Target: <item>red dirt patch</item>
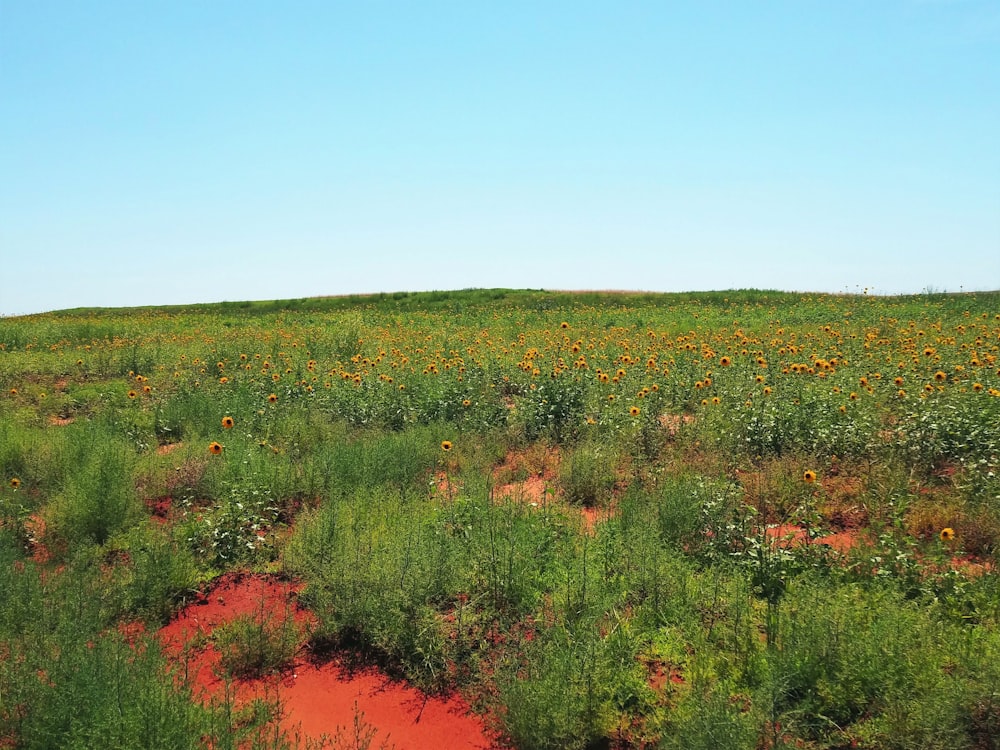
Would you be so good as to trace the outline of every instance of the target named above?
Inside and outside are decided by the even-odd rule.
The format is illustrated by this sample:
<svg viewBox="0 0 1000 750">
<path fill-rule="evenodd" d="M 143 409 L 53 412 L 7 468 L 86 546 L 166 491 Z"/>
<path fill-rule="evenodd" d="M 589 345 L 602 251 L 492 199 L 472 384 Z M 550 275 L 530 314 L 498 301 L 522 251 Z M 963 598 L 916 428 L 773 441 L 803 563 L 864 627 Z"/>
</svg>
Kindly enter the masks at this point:
<svg viewBox="0 0 1000 750">
<path fill-rule="evenodd" d="M 811 544 L 825 545 L 838 552 L 845 553 L 853 548 L 861 542 L 861 533 L 857 530 L 846 530 L 819 536 L 811 540 L 805 528 L 790 524 L 781 524 L 767 527 L 765 532 L 768 539 L 777 546 L 787 548 Z"/>
<path fill-rule="evenodd" d="M 691 415 L 681 415 L 665 413 L 659 416 L 657 420 L 661 427 L 667 430 L 672 438 L 676 435 L 682 426 L 692 423 L 695 418 Z"/>
<path fill-rule="evenodd" d="M 384 742 L 399 749 L 492 748 L 481 720 L 469 713 L 468 706 L 458 698 L 444 699 L 426 696 L 411 686 L 391 680 L 373 668 L 348 671 L 335 662 L 317 664 L 307 660 L 301 647 L 288 669 L 277 675 L 233 682 L 238 703 L 244 704 L 256 698 L 277 699 L 282 709 L 280 726 L 289 736 L 302 742 L 336 736 L 339 731 L 351 731 L 358 712 L 362 712 L 365 726 L 374 731 L 371 747 L 378 747 Z M 166 652 L 180 662 L 197 695 L 207 700 L 223 691 L 221 656 L 210 639 L 214 629 L 241 616 L 290 617 L 297 628 L 306 629 L 314 622 L 311 614 L 297 605 L 298 585 L 274 578 L 239 574 L 224 575 L 202 600 L 186 608 L 177 618 L 158 632 Z"/>
</svg>

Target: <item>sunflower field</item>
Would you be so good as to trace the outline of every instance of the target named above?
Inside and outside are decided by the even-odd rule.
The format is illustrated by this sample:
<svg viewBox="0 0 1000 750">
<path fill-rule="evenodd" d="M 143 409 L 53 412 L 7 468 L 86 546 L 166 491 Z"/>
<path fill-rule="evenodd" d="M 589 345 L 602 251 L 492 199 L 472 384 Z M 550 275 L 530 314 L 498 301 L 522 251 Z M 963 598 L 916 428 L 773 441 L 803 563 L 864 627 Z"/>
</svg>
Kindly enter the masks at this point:
<svg viewBox="0 0 1000 750">
<path fill-rule="evenodd" d="M 155 308 L 69 310 L 0 321 L 0 747 L 295 747 L 294 739 L 273 728 L 275 711 L 196 701 L 192 685 L 151 635 L 210 582 L 231 571 L 269 574 L 302 583 L 301 600 L 315 617 L 307 642 L 315 653 L 348 652 L 431 693 L 463 695 L 493 731 L 498 748 L 1000 748 L 1000 292 L 903 296 L 797 294 L 757 290 L 659 295 L 470 290 Z"/>
</svg>

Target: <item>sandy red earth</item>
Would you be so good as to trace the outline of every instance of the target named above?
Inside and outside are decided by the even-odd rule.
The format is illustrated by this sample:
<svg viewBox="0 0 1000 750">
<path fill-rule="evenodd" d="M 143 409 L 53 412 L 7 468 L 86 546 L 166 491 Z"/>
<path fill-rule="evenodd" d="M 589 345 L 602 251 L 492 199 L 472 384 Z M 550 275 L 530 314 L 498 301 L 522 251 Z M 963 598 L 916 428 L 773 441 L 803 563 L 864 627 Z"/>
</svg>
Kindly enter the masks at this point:
<svg viewBox="0 0 1000 750">
<path fill-rule="evenodd" d="M 237 704 L 246 704 L 256 699 L 278 702 L 281 712 L 280 725 L 289 737 L 302 741 L 336 737 L 337 733 L 352 738 L 357 717 L 372 734 L 370 748 L 393 747 L 399 750 L 479 749 L 497 747 L 482 722 L 459 697 L 444 699 L 426 695 L 406 684 L 390 679 L 373 668 L 348 669 L 335 659 L 321 661 L 309 659 L 305 648 L 300 648 L 291 664 L 281 672 L 261 678 L 231 681 Z M 218 627 L 241 617 L 286 618 L 303 632 L 313 619 L 310 613 L 297 605 L 298 586 L 274 577 L 235 573 L 222 576 L 202 599 L 182 610 L 176 618 L 158 632 L 165 651 L 194 687 L 195 695 L 205 701 L 220 697 L 226 689 L 221 657 L 210 636 Z"/>
</svg>

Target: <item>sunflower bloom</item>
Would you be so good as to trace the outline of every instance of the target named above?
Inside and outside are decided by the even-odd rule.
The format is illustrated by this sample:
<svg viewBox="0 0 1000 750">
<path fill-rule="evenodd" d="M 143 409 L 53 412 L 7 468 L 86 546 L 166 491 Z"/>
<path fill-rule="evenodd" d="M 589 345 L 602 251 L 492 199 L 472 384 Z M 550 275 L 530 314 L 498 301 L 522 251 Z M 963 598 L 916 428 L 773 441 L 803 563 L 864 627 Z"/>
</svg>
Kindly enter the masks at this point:
<svg viewBox="0 0 1000 750">
<path fill-rule="evenodd" d="M 278 397 L 275 393 L 271 393 L 267 398 L 268 402 L 271 403 L 276 403 L 278 399 Z"/>
<path fill-rule="evenodd" d="M 231 429 L 234 425 L 234 420 L 231 416 L 227 416 L 222 417 L 221 424 L 224 429 Z"/>
<path fill-rule="evenodd" d="M 127 393 L 127 397 L 130 399 L 135 399 L 138 395 L 136 391 L 134 390 L 129 390 Z"/>
<path fill-rule="evenodd" d="M 953 528 L 949 527 L 944 527 L 941 531 L 939 536 L 942 541 L 951 541 L 955 536 L 955 532 Z"/>
<path fill-rule="evenodd" d="M 452 450 L 453 445 L 451 441 L 445 440 L 440 443 L 441 450 L 447 452 Z"/>
<path fill-rule="evenodd" d="M 17 490 L 21 484 L 21 480 L 16 477 L 12 477 L 9 482 L 11 488 Z"/>
<path fill-rule="evenodd" d="M 817 476 L 815 471 L 811 470 L 806 470 L 803 474 L 803 481 L 807 483 L 812 483 L 816 481 Z"/>
<path fill-rule="evenodd" d="M 223 447 L 220 443 L 214 441 L 209 444 L 208 449 L 209 453 L 213 455 L 218 455 L 222 453 Z"/>
<path fill-rule="evenodd" d="M 629 411 L 630 416 L 635 417 L 639 416 L 640 414 L 640 409 L 636 406 L 632 406 Z"/>
</svg>

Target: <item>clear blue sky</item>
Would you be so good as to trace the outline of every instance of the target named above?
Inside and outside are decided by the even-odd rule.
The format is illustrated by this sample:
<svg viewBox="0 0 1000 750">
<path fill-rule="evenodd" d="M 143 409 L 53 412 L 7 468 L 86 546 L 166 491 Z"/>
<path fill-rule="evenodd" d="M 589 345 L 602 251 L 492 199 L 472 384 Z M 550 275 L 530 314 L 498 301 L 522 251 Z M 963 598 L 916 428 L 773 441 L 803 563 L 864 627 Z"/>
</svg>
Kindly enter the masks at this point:
<svg viewBox="0 0 1000 750">
<path fill-rule="evenodd" d="M 676 291 L 760 287 L 792 290 L 902 292 L 1000 289 L 1000 3 L 995 0 L 871 0 L 572 2 L 150 2 L 0 0 L 0 315 L 84 306 L 114 306 L 478 287 Z"/>
</svg>

